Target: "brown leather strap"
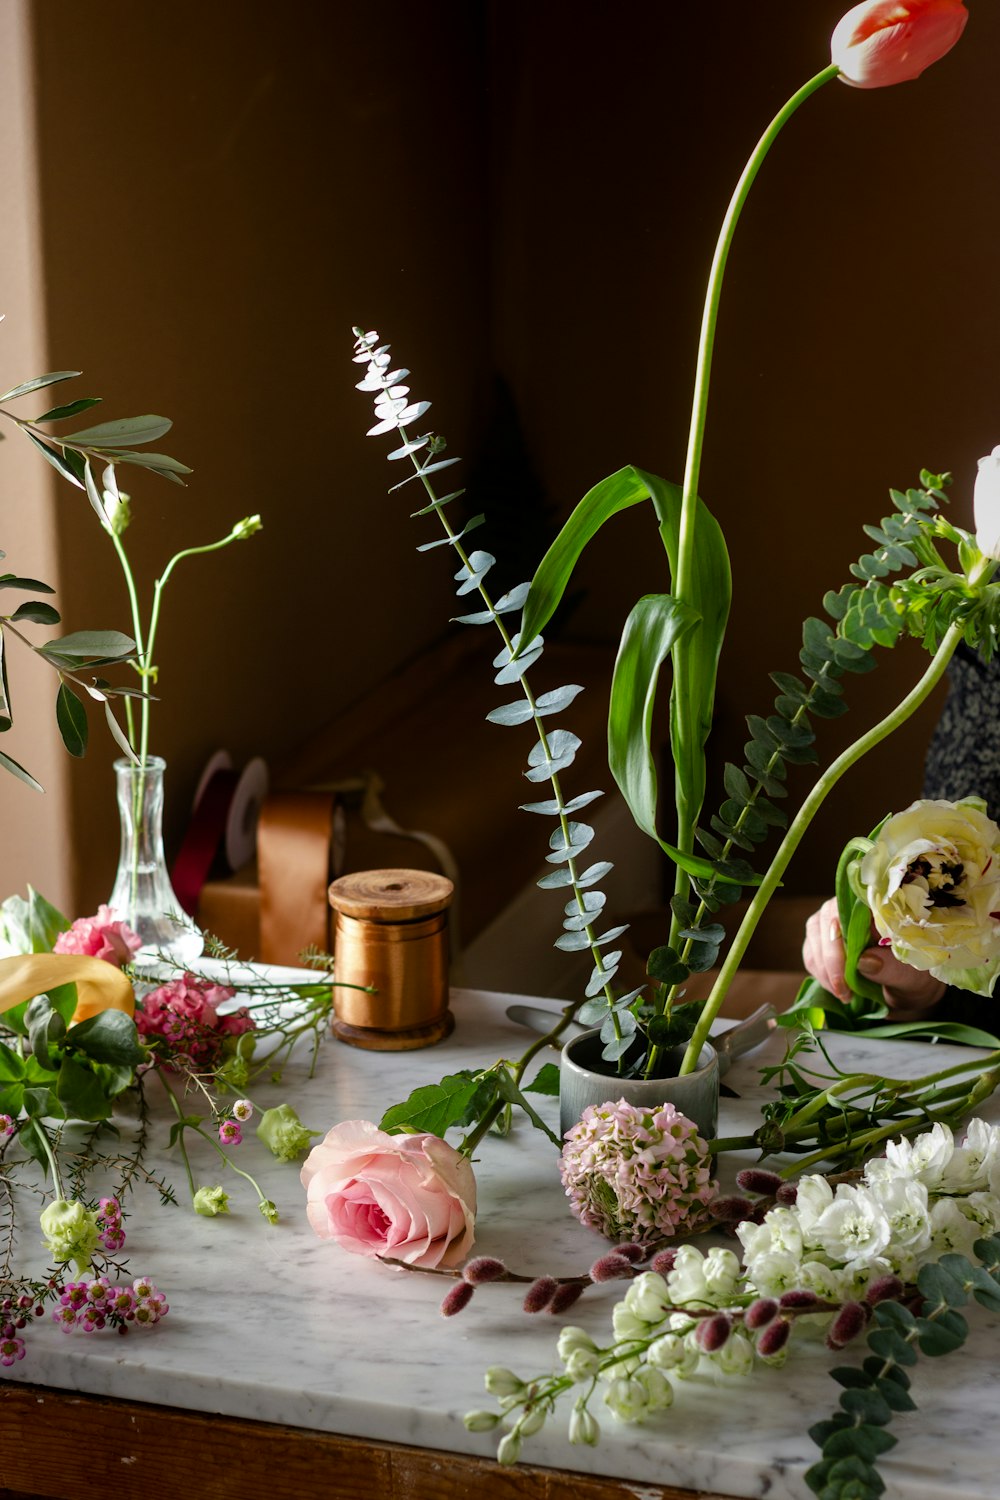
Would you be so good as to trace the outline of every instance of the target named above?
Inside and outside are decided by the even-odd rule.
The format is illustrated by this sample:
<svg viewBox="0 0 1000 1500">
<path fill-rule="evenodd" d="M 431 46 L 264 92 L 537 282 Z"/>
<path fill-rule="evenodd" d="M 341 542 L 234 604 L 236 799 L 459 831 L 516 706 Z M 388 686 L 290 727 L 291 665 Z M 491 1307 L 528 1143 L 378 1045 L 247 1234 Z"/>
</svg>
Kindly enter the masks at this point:
<svg viewBox="0 0 1000 1500">
<path fill-rule="evenodd" d="M 263 962 L 296 964 L 303 950 L 311 945 L 330 951 L 328 889 L 331 876 L 330 868 L 335 796 L 332 791 L 272 793 L 265 799 L 261 811 L 257 834 L 261 900 L 260 909 L 260 956 Z"/>
</svg>

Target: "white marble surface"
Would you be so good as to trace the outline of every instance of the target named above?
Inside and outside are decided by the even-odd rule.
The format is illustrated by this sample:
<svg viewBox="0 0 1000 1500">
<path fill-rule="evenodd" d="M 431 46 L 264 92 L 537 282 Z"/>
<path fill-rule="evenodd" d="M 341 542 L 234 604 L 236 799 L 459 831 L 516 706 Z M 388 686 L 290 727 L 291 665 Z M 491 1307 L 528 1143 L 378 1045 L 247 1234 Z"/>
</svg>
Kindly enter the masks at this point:
<svg viewBox="0 0 1000 1500">
<path fill-rule="evenodd" d="M 525 1377 L 554 1369 L 559 1320 L 524 1315 L 517 1286 L 484 1287 L 460 1316 L 444 1321 L 437 1310 L 448 1281 L 398 1271 L 345 1253 L 313 1236 L 306 1223 L 297 1169 L 275 1164 L 252 1137 L 241 1158 L 275 1200 L 283 1218 L 276 1228 L 264 1225 L 251 1194 L 233 1185 L 232 1214 L 212 1220 L 160 1203 L 154 1190 L 141 1188 L 132 1206 L 127 1249 L 134 1274 L 149 1274 L 169 1296 L 170 1316 L 153 1332 L 128 1337 L 64 1335 L 51 1323 L 30 1328 L 29 1354 L 3 1378 L 484 1456 L 495 1452 L 495 1434 L 467 1434 L 461 1418 L 470 1407 L 493 1407 L 481 1384 L 485 1366 L 501 1362 Z M 760 1370 L 750 1382 L 713 1374 L 679 1385 L 675 1406 L 644 1427 L 621 1427 L 607 1416 L 598 1448 L 571 1447 L 564 1436 L 567 1413 L 524 1444 L 525 1461 L 622 1478 L 641 1488 L 657 1482 L 769 1500 L 801 1500 L 808 1493 L 800 1475 L 818 1456 L 805 1430 L 834 1411 L 839 1392 L 828 1374 L 830 1355 L 799 1340 L 783 1370 Z M 899 1447 L 881 1463 L 889 1500 L 992 1500 L 998 1493 L 1000 1437 L 992 1428 L 1000 1400 L 999 1321 L 974 1308 L 970 1343 L 961 1355 L 917 1366 L 912 1389 L 920 1411 L 895 1420 Z M 527 1037 L 503 1016 L 511 997 L 460 991 L 453 996 L 457 1030 L 445 1045 L 412 1053 L 382 1055 L 326 1044 L 314 1079 L 307 1080 L 307 1058 L 288 1066 L 283 1085 L 255 1089 L 263 1105 L 292 1099 L 305 1123 L 321 1130 L 344 1118 L 378 1118 L 386 1105 L 450 1070 L 520 1053 Z M 507 1141 L 489 1137 L 480 1151 L 478 1251 L 501 1256 L 513 1269 L 560 1274 L 584 1271 L 605 1243 L 573 1221 L 564 1204 L 552 1146 L 522 1123 Z M 881 1073 L 912 1076 L 960 1057 L 961 1049 L 926 1046 L 832 1038 L 837 1056 Z M 721 1102 L 720 1135 L 744 1133 L 757 1119 L 758 1067 L 782 1054 L 778 1037 L 735 1065 L 727 1080 L 743 1097 Z M 611 1308 L 625 1288 L 613 1283 L 589 1290 L 567 1317 L 607 1343 Z M 167 1113 L 156 1113 L 154 1161 L 186 1198 L 181 1165 L 165 1149 Z M 220 1180 L 208 1147 L 194 1161 L 205 1182 Z M 739 1163 L 729 1155 L 723 1176 L 730 1181 Z M 556 1100 L 542 1103 L 554 1121 Z M 994 1101 L 982 1113 L 1000 1118 Z M 841 1362 L 861 1362 L 848 1350 Z"/>
</svg>

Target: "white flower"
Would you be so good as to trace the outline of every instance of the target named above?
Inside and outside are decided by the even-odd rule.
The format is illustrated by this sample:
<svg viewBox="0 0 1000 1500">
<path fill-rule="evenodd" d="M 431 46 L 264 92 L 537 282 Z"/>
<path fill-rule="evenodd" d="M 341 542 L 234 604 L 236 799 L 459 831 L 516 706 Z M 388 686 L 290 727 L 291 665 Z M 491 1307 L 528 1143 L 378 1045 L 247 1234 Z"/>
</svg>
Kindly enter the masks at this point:
<svg viewBox="0 0 1000 1500">
<path fill-rule="evenodd" d="M 569 1440 L 570 1444 L 596 1445 L 599 1440 L 600 1432 L 599 1424 L 589 1411 L 581 1407 L 575 1407 L 571 1415 L 569 1425 Z"/>
<path fill-rule="evenodd" d="M 956 1148 L 943 1178 L 943 1184 L 947 1192 L 971 1192 L 987 1188 L 1000 1162 L 1000 1129 L 979 1118 L 974 1118 L 969 1123 L 962 1145 Z"/>
<path fill-rule="evenodd" d="M 590 1381 L 599 1371 L 601 1360 L 600 1355 L 594 1351 L 579 1347 L 575 1347 L 564 1360 L 567 1375 L 575 1382 L 580 1383 Z"/>
<path fill-rule="evenodd" d="M 578 1348 L 593 1352 L 597 1349 L 596 1343 L 584 1329 L 571 1325 L 567 1325 L 561 1330 L 558 1338 L 557 1347 L 559 1358 L 565 1363 L 571 1353 Z"/>
<path fill-rule="evenodd" d="M 963 1214 L 957 1202 L 949 1198 L 941 1198 L 932 1206 L 930 1219 L 932 1259 L 936 1259 L 947 1253 L 953 1252 L 971 1257 L 975 1241 L 983 1236 L 980 1225 Z"/>
<path fill-rule="evenodd" d="M 1000 445 L 990 455 L 979 460 L 977 477 L 974 488 L 974 516 L 977 545 L 986 556 L 996 559 L 1000 557 Z"/>
<path fill-rule="evenodd" d="M 975 1192 L 955 1201 L 962 1214 L 978 1226 L 982 1235 L 994 1234 L 1000 1225 L 1000 1198 L 992 1192 Z"/>
<path fill-rule="evenodd" d="M 836 1303 L 849 1299 L 849 1290 L 852 1280 L 850 1274 L 832 1267 L 819 1260 L 811 1259 L 802 1262 L 799 1268 L 799 1278 L 795 1285 L 802 1289 L 812 1291 L 822 1300 Z"/>
<path fill-rule="evenodd" d="M 1000 921 L 992 915 L 1000 910 L 1000 829 L 986 814 L 982 799 L 971 797 L 955 802 L 923 799 L 886 821 L 859 867 L 860 878 L 878 931 L 898 959 L 949 983 L 985 996 L 992 993 L 1000 968 Z"/>
<path fill-rule="evenodd" d="M 691 1245 L 683 1245 L 678 1250 L 674 1265 L 666 1277 L 670 1301 L 675 1304 L 686 1304 L 694 1302 L 710 1303 L 704 1272 L 704 1256 Z"/>
<path fill-rule="evenodd" d="M 666 1308 L 672 1301 L 666 1280 L 657 1273 L 644 1272 L 634 1280 L 625 1297 L 625 1302 L 631 1313 L 648 1324 L 656 1324 L 663 1320 Z"/>
<path fill-rule="evenodd" d="M 687 1348 L 683 1336 L 672 1331 L 655 1340 L 649 1347 L 646 1360 L 655 1367 L 664 1370 L 673 1369 L 687 1361 Z"/>
<path fill-rule="evenodd" d="M 801 1285 L 801 1264 L 798 1257 L 787 1252 L 766 1251 L 746 1261 L 748 1280 L 761 1296 L 777 1297 L 786 1291 L 793 1290 Z"/>
<path fill-rule="evenodd" d="M 876 1199 L 865 1187 L 840 1184 L 832 1202 L 813 1225 L 813 1237 L 832 1260 L 845 1263 L 851 1267 L 857 1262 L 866 1264 L 882 1254 L 889 1242 L 891 1235 L 889 1221 Z"/>
<path fill-rule="evenodd" d="M 745 1376 L 749 1374 L 754 1362 L 754 1348 L 750 1339 L 738 1329 L 731 1336 L 713 1358 L 726 1374 Z"/>
<path fill-rule="evenodd" d="M 674 1402 L 674 1393 L 672 1384 L 658 1368 L 646 1366 L 639 1371 L 636 1378 L 644 1387 L 650 1411 L 669 1408 Z"/>
<path fill-rule="evenodd" d="M 890 1258 L 896 1259 L 896 1251 L 918 1255 L 925 1251 L 930 1241 L 928 1191 L 923 1182 L 903 1177 L 897 1177 L 880 1184 L 874 1196 L 888 1219 L 892 1235 L 892 1244 L 889 1251 Z"/>
<path fill-rule="evenodd" d="M 604 1398 L 606 1404 L 616 1418 L 627 1423 L 638 1423 L 643 1421 L 648 1413 L 650 1402 L 645 1385 L 638 1379 L 620 1377 L 612 1381 L 605 1393 Z"/>
<path fill-rule="evenodd" d="M 713 1301 L 722 1306 L 729 1302 L 736 1291 L 741 1275 L 742 1269 L 739 1260 L 732 1250 L 713 1246 L 709 1251 L 704 1263 L 703 1272 L 707 1290 Z"/>
<path fill-rule="evenodd" d="M 896 1176 L 913 1178 L 923 1183 L 930 1192 L 939 1191 L 954 1153 L 954 1140 L 951 1129 L 939 1121 L 934 1126 L 911 1142 L 903 1138 L 886 1143 L 886 1159 Z"/>
<path fill-rule="evenodd" d="M 650 1331 L 650 1325 L 647 1321 L 636 1316 L 628 1305 L 626 1300 L 615 1305 L 612 1315 L 612 1323 L 616 1340 L 621 1341 L 641 1340 L 647 1337 Z"/>
<path fill-rule="evenodd" d="M 811 1244 L 811 1234 L 815 1222 L 833 1200 L 833 1191 L 826 1177 L 819 1175 L 810 1175 L 800 1179 L 797 1188 L 795 1210 L 804 1244 Z"/>
</svg>

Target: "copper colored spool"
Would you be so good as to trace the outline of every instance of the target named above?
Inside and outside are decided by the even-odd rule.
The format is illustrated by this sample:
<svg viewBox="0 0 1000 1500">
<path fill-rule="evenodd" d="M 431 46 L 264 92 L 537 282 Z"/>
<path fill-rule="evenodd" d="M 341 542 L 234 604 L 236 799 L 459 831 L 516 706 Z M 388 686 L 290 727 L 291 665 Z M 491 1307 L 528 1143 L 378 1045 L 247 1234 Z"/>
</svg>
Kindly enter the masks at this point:
<svg viewBox="0 0 1000 1500">
<path fill-rule="evenodd" d="M 334 914 L 334 951 L 336 976 L 334 1034 L 342 1041 L 371 1050 L 409 1050 L 431 1045 L 449 1035 L 455 1022 L 448 1006 L 448 947 L 447 910 L 455 887 L 445 877 L 421 870 L 397 869 L 352 873 L 334 881 L 328 891 Z M 340 987 L 348 984 L 375 987 L 376 994 Z"/>
</svg>

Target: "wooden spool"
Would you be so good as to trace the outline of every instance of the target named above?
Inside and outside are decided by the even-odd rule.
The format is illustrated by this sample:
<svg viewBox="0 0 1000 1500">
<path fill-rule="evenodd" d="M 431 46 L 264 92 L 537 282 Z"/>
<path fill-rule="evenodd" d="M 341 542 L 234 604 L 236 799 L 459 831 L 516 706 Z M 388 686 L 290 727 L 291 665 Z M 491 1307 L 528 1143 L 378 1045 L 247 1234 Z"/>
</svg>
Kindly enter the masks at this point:
<svg viewBox="0 0 1000 1500">
<path fill-rule="evenodd" d="M 341 1041 L 370 1050 L 411 1050 L 431 1045 L 449 1035 L 455 1023 L 448 1006 L 448 908 L 454 892 L 453 882 L 442 876 L 421 870 L 395 869 L 351 873 L 330 884 L 329 899 L 335 915 L 334 948 L 336 987 L 333 1032 Z M 341 987 L 348 984 L 374 987 L 375 993 Z"/>
</svg>

